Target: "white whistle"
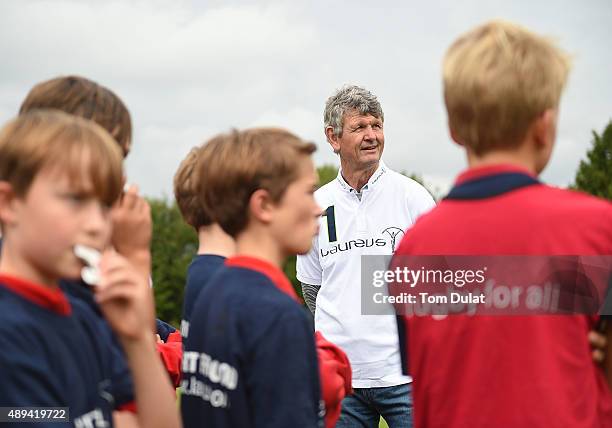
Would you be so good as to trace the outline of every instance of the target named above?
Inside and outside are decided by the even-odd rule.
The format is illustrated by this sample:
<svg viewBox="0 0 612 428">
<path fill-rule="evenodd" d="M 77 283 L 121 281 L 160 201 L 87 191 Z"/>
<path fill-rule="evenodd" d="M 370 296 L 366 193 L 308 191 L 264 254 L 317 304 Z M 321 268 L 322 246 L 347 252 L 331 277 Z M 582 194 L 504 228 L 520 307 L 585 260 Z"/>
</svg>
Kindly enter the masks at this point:
<svg viewBox="0 0 612 428">
<path fill-rule="evenodd" d="M 86 283 L 93 286 L 99 284 L 100 280 L 99 264 L 101 257 L 101 253 L 96 249 L 83 245 L 78 244 L 74 246 L 74 254 L 87 265 L 81 269 L 81 278 Z"/>
</svg>

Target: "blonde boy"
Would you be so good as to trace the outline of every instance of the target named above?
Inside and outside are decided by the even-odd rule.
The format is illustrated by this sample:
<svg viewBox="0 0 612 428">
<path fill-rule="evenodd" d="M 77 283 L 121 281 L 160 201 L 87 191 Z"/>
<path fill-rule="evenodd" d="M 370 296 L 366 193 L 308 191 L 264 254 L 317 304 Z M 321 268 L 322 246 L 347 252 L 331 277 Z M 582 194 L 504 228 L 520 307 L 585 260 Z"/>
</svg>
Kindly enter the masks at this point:
<svg viewBox="0 0 612 428">
<path fill-rule="evenodd" d="M 205 152 L 201 152 L 197 168 L 199 193 L 206 213 L 236 240 L 237 256 L 230 257 L 200 293 L 194 306 L 183 358 L 182 411 L 185 427 L 196 427 L 205 421 L 217 427 L 316 427 L 319 423 L 320 393 L 314 337 L 309 321 L 290 283 L 280 269 L 286 256 L 306 253 L 317 230 L 317 217 L 322 213 L 313 198 L 317 177 L 310 155 L 315 149 L 314 144 L 304 142 L 285 130 L 264 128 L 233 132 L 215 137 L 207 143 Z"/>
<path fill-rule="evenodd" d="M 515 24 L 493 21 L 479 26 L 458 38 L 450 47 L 444 60 L 444 94 L 451 137 L 466 150 L 469 168 L 458 177 L 454 187 L 443 201 L 406 233 L 396 255 L 526 255 L 549 256 L 570 255 L 591 256 L 612 254 L 612 206 L 607 202 L 581 194 L 547 186 L 537 178 L 549 161 L 555 141 L 559 103 L 569 70 L 568 57 L 552 42 Z M 612 396 L 605 382 L 603 373 L 592 360 L 586 334 L 597 323 L 597 317 L 584 315 L 565 315 L 519 316 L 492 316 L 451 315 L 443 319 L 422 316 L 406 317 L 399 331 L 406 331 L 409 369 L 414 378 L 415 422 L 417 427 L 434 426 L 457 427 L 600 427 L 612 425 Z"/>
</svg>

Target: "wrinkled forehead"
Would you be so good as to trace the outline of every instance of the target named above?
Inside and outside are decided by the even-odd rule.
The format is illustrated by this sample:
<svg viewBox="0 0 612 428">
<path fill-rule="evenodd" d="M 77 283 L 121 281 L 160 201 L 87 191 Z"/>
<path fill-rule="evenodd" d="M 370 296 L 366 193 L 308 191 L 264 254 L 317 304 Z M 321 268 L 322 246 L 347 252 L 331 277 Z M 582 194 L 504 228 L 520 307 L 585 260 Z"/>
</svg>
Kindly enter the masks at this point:
<svg viewBox="0 0 612 428">
<path fill-rule="evenodd" d="M 368 123 L 382 123 L 383 119 L 374 115 L 370 113 L 363 113 L 357 109 L 352 109 L 345 112 L 343 116 L 343 121 L 344 125 L 361 122 Z"/>
</svg>

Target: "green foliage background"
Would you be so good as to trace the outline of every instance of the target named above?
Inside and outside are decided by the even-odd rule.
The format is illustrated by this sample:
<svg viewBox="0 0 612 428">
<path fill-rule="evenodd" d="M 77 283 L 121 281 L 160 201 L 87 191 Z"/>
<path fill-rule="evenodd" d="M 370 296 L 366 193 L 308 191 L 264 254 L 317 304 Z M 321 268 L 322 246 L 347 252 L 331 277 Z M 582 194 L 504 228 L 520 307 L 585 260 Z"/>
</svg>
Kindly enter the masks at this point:
<svg viewBox="0 0 612 428">
<path fill-rule="evenodd" d="M 612 200 L 612 119 L 606 127 L 601 135 L 593 130 L 593 139 L 585 160 L 581 160 L 576 175 L 574 184 L 571 187 L 608 200 Z"/>
</svg>

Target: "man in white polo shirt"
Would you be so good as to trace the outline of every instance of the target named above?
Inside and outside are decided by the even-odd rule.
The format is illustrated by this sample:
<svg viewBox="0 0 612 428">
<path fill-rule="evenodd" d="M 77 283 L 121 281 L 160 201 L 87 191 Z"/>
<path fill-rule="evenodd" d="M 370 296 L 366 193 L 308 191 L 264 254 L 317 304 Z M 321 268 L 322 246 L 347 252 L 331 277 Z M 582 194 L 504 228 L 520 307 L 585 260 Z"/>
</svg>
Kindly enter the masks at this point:
<svg viewBox="0 0 612 428">
<path fill-rule="evenodd" d="M 405 230 L 413 224 L 418 216 L 431 209 L 435 204 L 430 194 L 419 183 L 391 170 L 380 160 L 384 146 L 383 111 L 376 97 L 366 89 L 356 86 L 345 86 L 327 100 L 324 113 L 325 133 L 329 143 L 340 158 L 341 168 L 336 179 L 319 189 L 315 194 L 318 203 L 324 210 L 319 235 L 315 238 L 312 249 L 307 255 L 298 257 L 297 277 L 301 282 L 306 303 L 314 314 L 316 329 L 321 331 L 327 339 L 339 346 L 346 352 L 352 365 L 354 394 L 345 398 L 342 404 L 342 413 L 336 428 L 353 427 L 377 428 L 382 415 L 391 428 L 412 427 L 412 401 L 410 395 L 410 378 L 402 374 L 396 321 L 393 315 L 361 315 L 361 255 L 391 255 L 399 244 Z"/>
</svg>

